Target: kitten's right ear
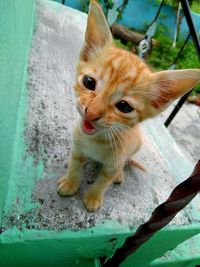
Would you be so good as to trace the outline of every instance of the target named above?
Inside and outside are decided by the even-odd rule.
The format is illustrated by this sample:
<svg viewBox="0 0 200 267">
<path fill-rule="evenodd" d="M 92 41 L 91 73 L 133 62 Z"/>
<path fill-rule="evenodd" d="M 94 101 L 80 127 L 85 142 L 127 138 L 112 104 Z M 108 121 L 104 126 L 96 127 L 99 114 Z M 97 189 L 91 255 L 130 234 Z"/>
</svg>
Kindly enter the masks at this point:
<svg viewBox="0 0 200 267">
<path fill-rule="evenodd" d="M 81 52 L 80 59 L 84 61 L 88 61 L 95 53 L 102 49 L 106 46 L 112 44 L 112 35 L 105 17 L 103 12 L 100 6 L 95 0 L 91 0 L 90 3 L 89 11 L 88 15 L 86 32 L 85 37 L 85 42 Z"/>
<path fill-rule="evenodd" d="M 151 74 L 151 80 L 149 80 L 149 91 L 151 100 L 148 106 L 148 117 L 151 117 L 157 115 L 161 112 L 165 110 L 174 100 L 183 95 L 189 91 L 197 85 L 200 81 L 200 69 L 184 69 L 180 70 L 169 70 L 161 71 Z"/>
</svg>

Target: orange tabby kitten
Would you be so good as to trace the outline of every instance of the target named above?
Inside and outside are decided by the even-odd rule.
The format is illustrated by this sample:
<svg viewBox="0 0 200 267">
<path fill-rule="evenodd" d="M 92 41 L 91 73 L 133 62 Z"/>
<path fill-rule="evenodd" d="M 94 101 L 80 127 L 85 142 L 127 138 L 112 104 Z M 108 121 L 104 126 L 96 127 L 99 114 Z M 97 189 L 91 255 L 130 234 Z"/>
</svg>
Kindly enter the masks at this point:
<svg viewBox="0 0 200 267">
<path fill-rule="evenodd" d="M 83 201 L 86 207 L 90 211 L 96 211 L 102 206 L 104 194 L 112 182 L 122 183 L 123 179 L 123 168 L 128 159 L 138 151 L 141 145 L 141 137 L 140 133 L 139 122 L 156 115 L 162 111 L 174 100 L 195 86 L 200 80 L 200 69 L 189 70 L 161 71 L 154 74 L 145 63 L 135 55 L 130 52 L 117 48 L 114 46 L 110 30 L 100 6 L 93 0 L 90 5 L 85 38 L 85 42 L 80 55 L 80 60 L 77 69 L 77 78 L 75 87 L 75 92 L 77 96 L 77 108 L 80 115 L 80 119 L 74 131 L 73 143 L 67 176 L 60 179 L 58 183 L 58 191 L 61 196 L 69 196 L 75 194 L 80 185 L 81 179 L 81 167 L 89 157 L 103 164 L 98 178 L 91 186 L 84 196 Z"/>
</svg>

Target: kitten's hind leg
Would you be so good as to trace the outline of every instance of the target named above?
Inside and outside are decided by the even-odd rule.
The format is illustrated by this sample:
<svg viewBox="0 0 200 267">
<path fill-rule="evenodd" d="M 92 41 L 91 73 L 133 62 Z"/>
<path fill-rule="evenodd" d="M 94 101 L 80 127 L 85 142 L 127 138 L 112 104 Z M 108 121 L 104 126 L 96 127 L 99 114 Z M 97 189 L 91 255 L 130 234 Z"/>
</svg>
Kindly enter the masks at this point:
<svg viewBox="0 0 200 267">
<path fill-rule="evenodd" d="M 130 158 L 126 161 L 125 166 L 126 164 L 129 168 L 130 167 L 132 166 L 137 168 L 141 170 L 142 171 L 147 172 L 147 168 L 141 163 L 131 158 Z M 121 184 L 124 180 L 124 172 L 122 167 L 120 170 L 119 168 L 114 177 L 114 183 L 119 184 Z"/>
<path fill-rule="evenodd" d="M 83 155 L 72 153 L 70 157 L 69 166 L 67 176 L 61 178 L 58 182 L 58 193 L 62 196 L 70 196 L 75 194 L 79 187 L 81 182 L 81 171 L 82 167 L 86 160 L 86 159 Z"/>
</svg>

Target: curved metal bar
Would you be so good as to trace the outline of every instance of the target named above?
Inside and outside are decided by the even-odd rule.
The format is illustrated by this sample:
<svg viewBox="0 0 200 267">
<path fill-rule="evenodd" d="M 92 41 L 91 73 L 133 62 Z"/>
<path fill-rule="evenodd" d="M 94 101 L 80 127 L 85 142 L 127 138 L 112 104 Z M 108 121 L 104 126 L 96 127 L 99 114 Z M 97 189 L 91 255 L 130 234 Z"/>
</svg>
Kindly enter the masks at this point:
<svg viewBox="0 0 200 267">
<path fill-rule="evenodd" d="M 108 260 L 102 264 L 102 267 L 114 267 L 112 266 L 118 267 L 126 258 L 137 250 L 140 246 L 151 238 L 154 234 L 165 226 L 175 217 L 177 213 L 190 203 L 191 200 L 197 195 L 200 190 L 200 159 L 194 169 L 190 177 L 176 187 L 172 192 L 167 200 L 156 208 L 147 222 L 143 224 L 139 227 L 134 235 L 127 238 L 124 244 L 121 248 L 117 249 L 113 257 Z"/>
</svg>

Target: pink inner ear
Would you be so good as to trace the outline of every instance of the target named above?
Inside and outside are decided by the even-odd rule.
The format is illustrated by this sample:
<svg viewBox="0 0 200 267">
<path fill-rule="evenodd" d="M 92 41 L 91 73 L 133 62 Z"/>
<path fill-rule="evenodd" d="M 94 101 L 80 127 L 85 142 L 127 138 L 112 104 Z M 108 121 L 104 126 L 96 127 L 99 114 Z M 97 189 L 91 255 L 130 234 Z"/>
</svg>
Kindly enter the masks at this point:
<svg viewBox="0 0 200 267">
<path fill-rule="evenodd" d="M 175 84 L 173 84 L 166 80 L 167 81 L 159 81 L 159 86 L 158 84 L 157 92 L 155 94 L 155 99 L 151 101 L 151 105 L 155 108 L 158 109 L 162 107 L 170 101 L 174 100 L 177 96 L 177 91 L 175 87 L 173 85 Z"/>
<path fill-rule="evenodd" d="M 158 109 L 165 105 L 166 104 L 171 100 L 174 98 L 175 98 L 175 93 L 173 92 L 161 92 L 163 91 L 159 92 L 159 95 L 155 98 L 156 99 L 151 101 L 151 105 L 155 108 Z"/>
</svg>

